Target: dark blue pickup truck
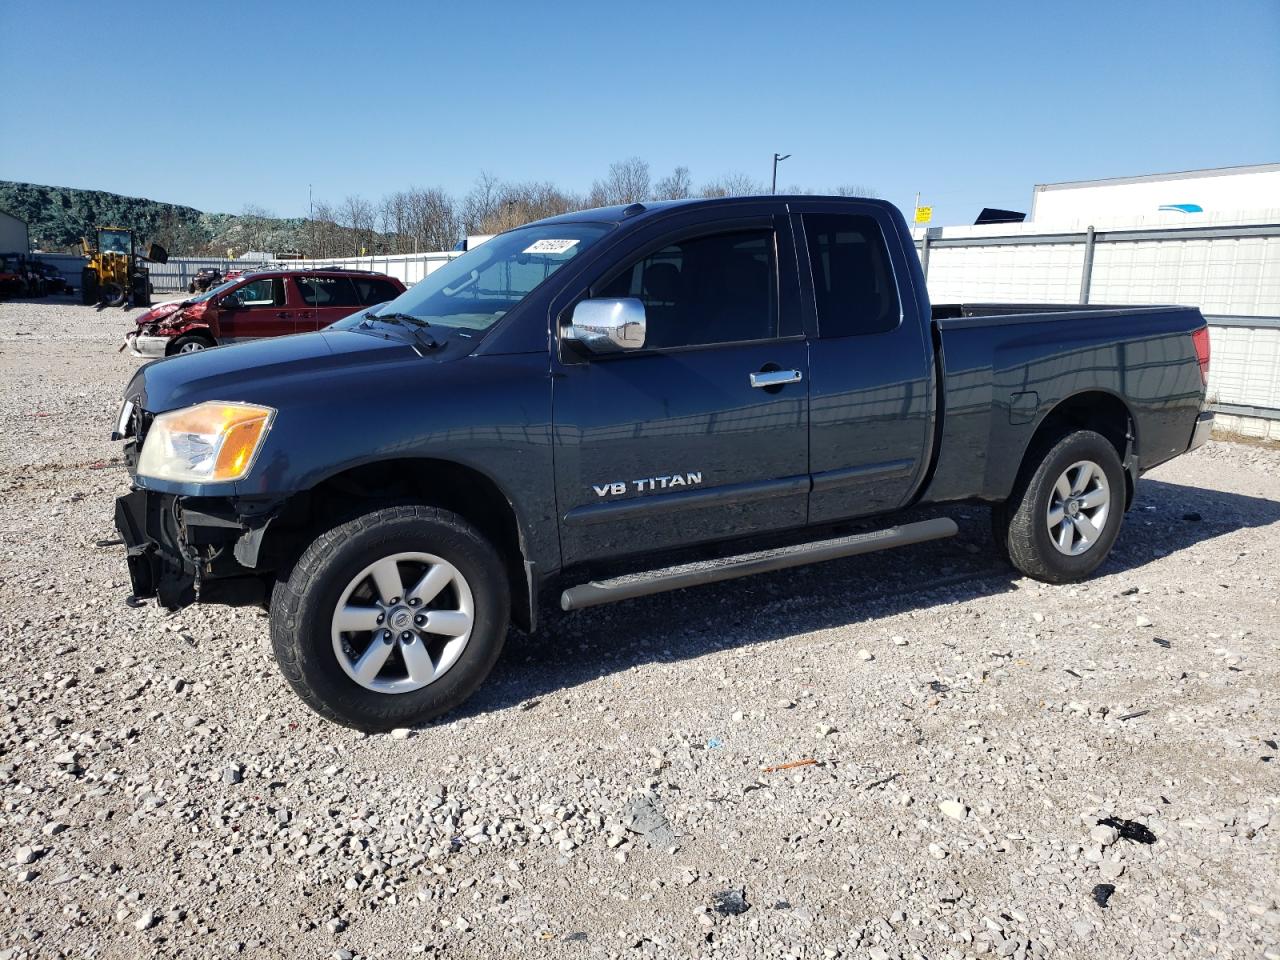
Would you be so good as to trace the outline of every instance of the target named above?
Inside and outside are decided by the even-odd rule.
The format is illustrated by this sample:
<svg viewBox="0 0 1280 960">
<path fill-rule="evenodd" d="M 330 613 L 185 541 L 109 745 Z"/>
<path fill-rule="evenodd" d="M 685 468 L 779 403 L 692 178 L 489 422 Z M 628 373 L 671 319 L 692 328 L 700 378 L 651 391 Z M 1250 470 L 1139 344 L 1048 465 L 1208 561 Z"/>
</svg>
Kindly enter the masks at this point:
<svg viewBox="0 0 1280 960">
<path fill-rule="evenodd" d="M 372 731 L 424 721 L 455 707 L 480 684 L 500 654 L 510 623 L 534 630 L 541 602 L 555 596 L 564 610 L 947 536 L 957 529 L 945 515 L 893 526 L 894 511 L 961 499 L 991 504 L 996 544 L 1027 575 L 1056 584 L 1084 578 L 1107 557 L 1141 473 L 1206 441 L 1212 421 L 1203 408 L 1209 356 L 1206 323 L 1195 308 L 931 306 L 909 230 L 894 206 L 868 199 L 769 197 L 627 205 L 559 216 L 504 233 L 442 267 L 399 297 L 316 332 L 160 360 L 141 368 L 127 388 L 114 435 L 124 442 L 132 489 L 116 503 L 135 595 L 175 609 L 193 602 L 269 604 L 273 649 L 286 679 L 324 717 Z"/>
</svg>

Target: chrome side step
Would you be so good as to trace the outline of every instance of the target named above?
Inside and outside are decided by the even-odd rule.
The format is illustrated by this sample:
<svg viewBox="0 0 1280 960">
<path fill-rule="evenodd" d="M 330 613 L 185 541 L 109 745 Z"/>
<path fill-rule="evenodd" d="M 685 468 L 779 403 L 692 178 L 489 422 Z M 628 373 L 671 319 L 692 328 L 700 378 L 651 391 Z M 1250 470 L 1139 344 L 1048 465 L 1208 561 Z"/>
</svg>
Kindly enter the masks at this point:
<svg viewBox="0 0 1280 960">
<path fill-rule="evenodd" d="M 676 568 L 676 572 L 663 572 L 583 584 L 564 590 L 560 598 L 561 609 L 568 611 L 679 589 L 805 565 L 953 536 L 959 531 L 956 523 L 949 518 L 935 518 L 927 520 L 738 560 L 723 561 L 693 569 Z"/>
</svg>

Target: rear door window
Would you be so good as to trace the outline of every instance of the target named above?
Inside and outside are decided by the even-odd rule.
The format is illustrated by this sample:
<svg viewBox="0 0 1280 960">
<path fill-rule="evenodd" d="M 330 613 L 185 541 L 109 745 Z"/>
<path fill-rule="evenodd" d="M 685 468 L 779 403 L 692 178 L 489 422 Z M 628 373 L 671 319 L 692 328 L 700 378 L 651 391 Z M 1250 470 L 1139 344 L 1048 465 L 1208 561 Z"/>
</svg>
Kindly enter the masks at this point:
<svg viewBox="0 0 1280 960">
<path fill-rule="evenodd" d="M 306 305 L 317 308 L 338 307 L 356 308 L 361 305 L 351 279 L 346 277 L 303 277 L 294 279 L 298 290 Z"/>
<path fill-rule="evenodd" d="M 889 332 L 900 324 L 901 312 L 896 284 L 881 228 L 874 218 L 863 215 L 833 214 L 803 214 L 803 220 L 815 295 L 819 333 L 824 339 Z"/>
<path fill-rule="evenodd" d="M 362 277 L 352 278 L 361 305 L 373 305 L 394 299 L 400 292 L 394 285 L 385 279 Z"/>
</svg>

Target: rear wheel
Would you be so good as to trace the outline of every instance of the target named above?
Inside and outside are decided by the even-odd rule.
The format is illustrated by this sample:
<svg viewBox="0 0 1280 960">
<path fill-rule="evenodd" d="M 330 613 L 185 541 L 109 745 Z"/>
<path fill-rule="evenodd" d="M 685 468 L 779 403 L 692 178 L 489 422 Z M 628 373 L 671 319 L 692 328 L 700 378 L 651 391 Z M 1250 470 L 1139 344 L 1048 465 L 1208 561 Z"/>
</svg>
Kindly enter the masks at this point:
<svg viewBox="0 0 1280 960">
<path fill-rule="evenodd" d="M 82 271 L 81 280 L 81 297 L 83 305 L 92 305 L 99 302 L 99 283 L 97 273 L 87 268 Z"/>
<path fill-rule="evenodd" d="M 332 721 L 370 731 L 406 726 L 431 720 L 461 704 L 485 678 L 503 649 L 510 608 L 509 584 L 497 551 L 472 527 L 455 514 L 429 507 L 401 506 L 376 510 L 329 530 L 307 548 L 285 582 L 277 585 L 271 600 L 271 633 L 276 660 L 289 683 L 313 710 Z"/>
<path fill-rule="evenodd" d="M 166 356 L 191 353 L 211 348 L 216 345 L 209 338 L 196 334 L 186 334 L 176 338 L 166 347 Z"/>
<path fill-rule="evenodd" d="M 1003 544 L 1013 565 L 1029 576 L 1054 584 L 1083 580 L 1105 560 L 1119 532 L 1124 509 L 1125 483 L 1122 464 L 1113 444 L 1096 432 L 1084 430 L 1074 432 L 1034 452 L 1022 469 L 1015 490 L 1007 502 L 993 511 L 993 534 Z"/>
</svg>

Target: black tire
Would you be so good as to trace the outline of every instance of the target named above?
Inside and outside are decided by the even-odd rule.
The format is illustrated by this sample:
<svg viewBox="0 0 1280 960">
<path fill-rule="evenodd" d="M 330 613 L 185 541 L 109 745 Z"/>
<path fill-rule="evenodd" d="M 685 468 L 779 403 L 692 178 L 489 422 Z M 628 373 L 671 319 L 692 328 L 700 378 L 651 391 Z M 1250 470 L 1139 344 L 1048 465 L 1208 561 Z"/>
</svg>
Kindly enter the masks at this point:
<svg viewBox="0 0 1280 960">
<path fill-rule="evenodd" d="M 82 272 L 81 282 L 82 305 L 93 305 L 98 303 L 99 295 L 99 284 L 97 274 L 92 270 L 85 268 Z"/>
<path fill-rule="evenodd" d="M 1124 511 L 1126 488 L 1123 466 L 1113 445 L 1103 435 L 1087 430 L 1080 430 L 1039 446 L 1028 453 L 1010 498 L 993 510 L 993 536 L 1005 549 L 1012 564 L 1027 576 L 1050 583 L 1067 583 L 1085 579 L 1105 560 L 1119 533 Z M 1072 556 L 1055 545 L 1049 526 L 1049 511 L 1056 483 L 1073 465 L 1086 462 L 1096 465 L 1105 477 L 1107 508 L 1101 526 L 1089 525 L 1098 532 L 1089 542 L 1077 541 L 1080 552 Z"/>
<path fill-rule="evenodd" d="M 198 334 L 185 334 L 172 340 L 166 347 L 166 356 L 173 356 L 184 353 L 189 353 L 211 348 L 216 345 L 209 337 Z"/>
<path fill-rule="evenodd" d="M 324 532 L 305 549 L 285 580 L 276 585 L 271 598 L 271 635 L 275 658 L 286 679 L 308 706 L 323 718 L 369 732 L 421 724 L 454 709 L 475 691 L 496 663 L 504 643 L 510 615 L 510 586 L 499 553 L 470 524 L 451 512 L 424 506 L 395 506 L 374 510 Z M 452 564 L 466 581 L 475 601 L 470 635 L 456 663 L 438 678 L 413 692 L 384 693 L 362 687 L 343 668 L 335 651 L 332 630 L 335 608 L 348 584 L 366 567 L 394 554 L 417 551 L 430 553 Z"/>
<path fill-rule="evenodd" d="M 113 282 L 109 282 L 100 286 L 100 301 L 107 306 L 113 307 L 125 305 L 127 298 L 126 289 L 120 285 Z"/>
<path fill-rule="evenodd" d="M 196 284 L 193 282 L 188 284 L 188 292 L 193 295 L 196 291 Z"/>
</svg>

